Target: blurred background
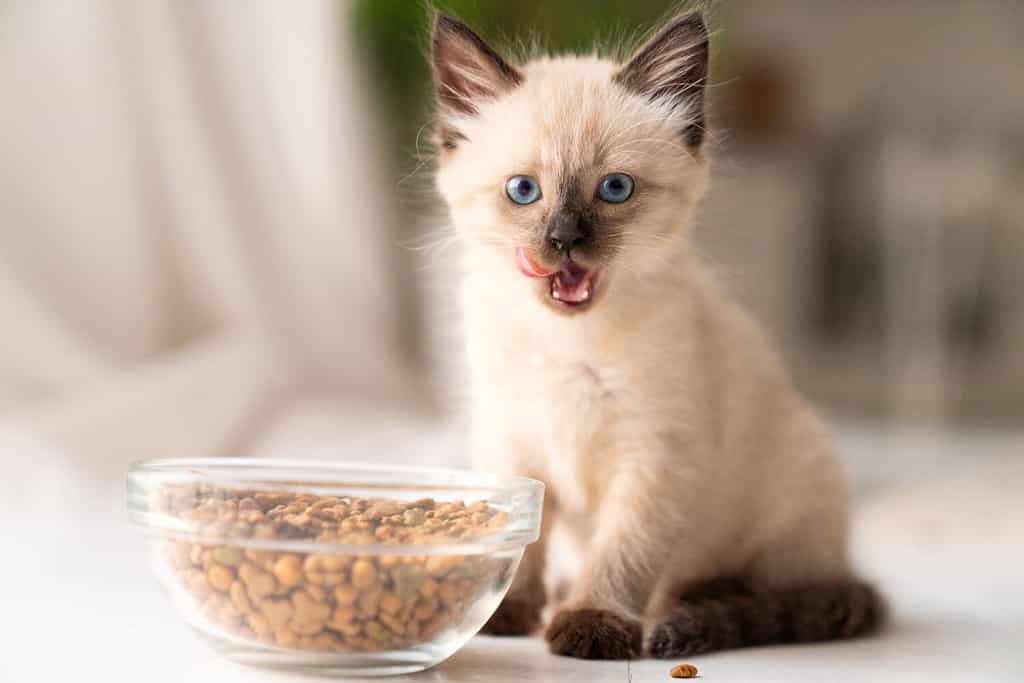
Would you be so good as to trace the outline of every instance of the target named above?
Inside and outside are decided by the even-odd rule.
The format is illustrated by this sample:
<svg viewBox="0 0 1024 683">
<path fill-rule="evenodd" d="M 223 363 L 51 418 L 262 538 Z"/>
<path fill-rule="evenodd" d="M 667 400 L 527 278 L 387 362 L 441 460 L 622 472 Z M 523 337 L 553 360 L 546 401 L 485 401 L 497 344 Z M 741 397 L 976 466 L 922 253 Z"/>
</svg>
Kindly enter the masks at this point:
<svg viewBox="0 0 1024 683">
<path fill-rule="evenodd" d="M 0 0 L 0 463 L 0 527 L 19 557 L 0 566 L 0 585 L 9 586 L 0 627 L 0 680 L 51 681 L 94 667 L 108 680 L 132 680 L 159 655 L 169 680 L 208 656 L 169 623 L 123 511 L 123 476 L 129 461 L 157 457 L 236 455 L 464 464 L 459 331 L 453 295 L 458 249 L 444 238 L 445 215 L 431 189 L 431 160 L 422 134 L 430 119 L 426 8 L 420 0 Z M 713 44 L 710 96 L 716 176 L 695 231 L 699 246 L 768 329 L 802 389 L 832 421 L 856 488 L 855 555 L 859 567 L 892 597 L 897 624 L 887 638 L 863 643 L 860 658 L 836 646 L 775 664 L 847 670 L 854 658 L 893 676 L 966 662 L 973 680 L 1021 680 L 1024 603 L 1015 600 L 1024 566 L 1024 39 L 1024 4 L 1016 0 L 775 0 L 711 1 Z M 670 9 L 663 0 L 440 0 L 494 42 L 587 50 L 637 33 Z M 756 665 L 739 680 L 764 674 L 756 652 L 715 660 Z"/>
<path fill-rule="evenodd" d="M 446 460 L 462 457 L 458 430 L 459 336 L 452 296 L 457 247 L 444 242 L 444 214 L 432 192 L 430 151 L 422 137 L 430 116 L 426 4 L 404 0 L 339 0 L 332 2 L 9 2 L 0 9 L 0 433 L 73 457 L 304 452 L 321 448 L 366 458 L 414 444 Z M 710 4 L 713 45 L 711 96 L 716 180 L 699 219 L 698 242 L 778 342 L 799 384 L 836 422 L 886 434 L 894 428 L 1001 431 L 1024 425 L 1024 134 L 1023 5 L 1012 0 L 863 2 L 729 0 Z M 637 34 L 671 8 L 662 0 L 525 0 L 515 3 L 450 0 L 439 3 L 496 42 L 582 50 Z"/>
</svg>

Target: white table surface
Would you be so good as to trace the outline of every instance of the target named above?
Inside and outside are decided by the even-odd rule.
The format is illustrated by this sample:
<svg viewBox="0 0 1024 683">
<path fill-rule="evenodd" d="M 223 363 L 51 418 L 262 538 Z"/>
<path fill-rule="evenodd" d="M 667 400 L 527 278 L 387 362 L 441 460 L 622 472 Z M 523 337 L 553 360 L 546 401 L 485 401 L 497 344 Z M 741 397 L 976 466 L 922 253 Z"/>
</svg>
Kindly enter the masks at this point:
<svg viewBox="0 0 1024 683">
<path fill-rule="evenodd" d="M 743 681 L 1024 681 L 1024 451 L 1021 438 L 926 437 L 893 442 L 864 433 L 849 440 L 862 491 L 856 518 L 856 554 L 865 574 L 878 581 L 893 603 L 895 620 L 885 635 L 867 640 L 813 646 L 751 649 L 691 658 L 707 681 Z M 0 483 L 0 511 L 7 550 L 0 559 L 0 681 L 4 683 L 76 681 L 180 681 L 257 682 L 323 680 L 307 676 L 247 668 L 220 659 L 174 616 L 145 564 L 140 536 L 128 525 L 123 512 L 123 465 L 83 466 L 57 454 L 6 444 L 0 439 L 7 477 Z M 586 662 L 549 656 L 540 640 L 478 638 L 436 669 L 405 678 L 410 681 L 534 681 L 606 683 L 667 680 L 670 661 Z"/>
</svg>

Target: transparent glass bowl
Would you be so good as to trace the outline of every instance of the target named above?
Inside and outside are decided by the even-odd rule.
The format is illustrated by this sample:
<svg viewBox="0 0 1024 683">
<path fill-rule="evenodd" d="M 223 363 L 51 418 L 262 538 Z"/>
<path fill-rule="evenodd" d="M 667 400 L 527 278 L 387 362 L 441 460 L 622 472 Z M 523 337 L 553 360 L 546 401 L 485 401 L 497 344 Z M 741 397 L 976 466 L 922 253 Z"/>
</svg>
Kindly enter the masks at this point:
<svg viewBox="0 0 1024 683">
<path fill-rule="evenodd" d="M 127 477 L 127 504 L 131 519 L 145 530 L 152 566 L 179 613 L 215 648 L 231 659 L 248 664 L 348 675 L 389 675 L 422 670 L 438 664 L 466 643 L 493 614 L 508 588 L 527 544 L 538 539 L 543 485 L 535 480 L 442 469 L 236 459 L 149 460 L 132 466 Z"/>
</svg>

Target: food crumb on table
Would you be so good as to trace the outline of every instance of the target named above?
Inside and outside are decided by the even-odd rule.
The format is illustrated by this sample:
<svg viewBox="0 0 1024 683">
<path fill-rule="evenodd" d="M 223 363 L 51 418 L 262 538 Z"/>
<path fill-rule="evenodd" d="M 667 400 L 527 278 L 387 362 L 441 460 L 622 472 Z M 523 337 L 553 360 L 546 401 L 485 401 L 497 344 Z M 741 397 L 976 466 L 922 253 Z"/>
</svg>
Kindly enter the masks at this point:
<svg viewBox="0 0 1024 683">
<path fill-rule="evenodd" d="M 673 678 L 693 678 L 697 677 L 699 672 L 696 666 L 689 664 L 681 664 L 672 668 L 669 675 Z"/>
</svg>

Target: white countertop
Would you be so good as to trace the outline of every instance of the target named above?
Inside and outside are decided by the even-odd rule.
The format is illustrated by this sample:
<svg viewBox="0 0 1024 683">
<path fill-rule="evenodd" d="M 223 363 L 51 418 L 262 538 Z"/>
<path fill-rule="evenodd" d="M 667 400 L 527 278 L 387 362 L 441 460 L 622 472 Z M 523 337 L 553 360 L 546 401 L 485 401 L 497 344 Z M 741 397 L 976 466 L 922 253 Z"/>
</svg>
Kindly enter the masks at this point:
<svg viewBox="0 0 1024 683">
<path fill-rule="evenodd" d="M 886 634 L 869 640 L 812 646 L 750 649 L 691 658 L 707 681 L 823 681 L 1024 681 L 1024 524 L 1024 450 L 1019 439 L 905 441 L 880 447 L 874 437 L 863 435 L 852 440 L 870 466 L 860 467 L 861 499 L 856 518 L 856 555 L 867 576 L 878 581 L 893 603 L 895 620 Z M 106 683 L 181 681 L 255 682 L 318 680 L 307 676 L 247 668 L 222 660 L 185 627 L 167 605 L 145 562 L 140 535 L 128 525 L 123 512 L 123 466 L 83 467 L 55 454 L 0 440 L 7 477 L 0 485 L 0 511 L 9 550 L 0 561 L 0 682 L 13 683 L 102 680 Z M 549 656 L 540 640 L 479 638 L 434 670 L 405 678 L 411 681 L 586 681 L 590 683 L 666 680 L 672 661 L 586 662 Z M 913 449 L 898 461 L 917 473 L 908 480 L 882 476 L 901 449 Z M 940 442 L 948 452 L 920 451 Z"/>
</svg>

